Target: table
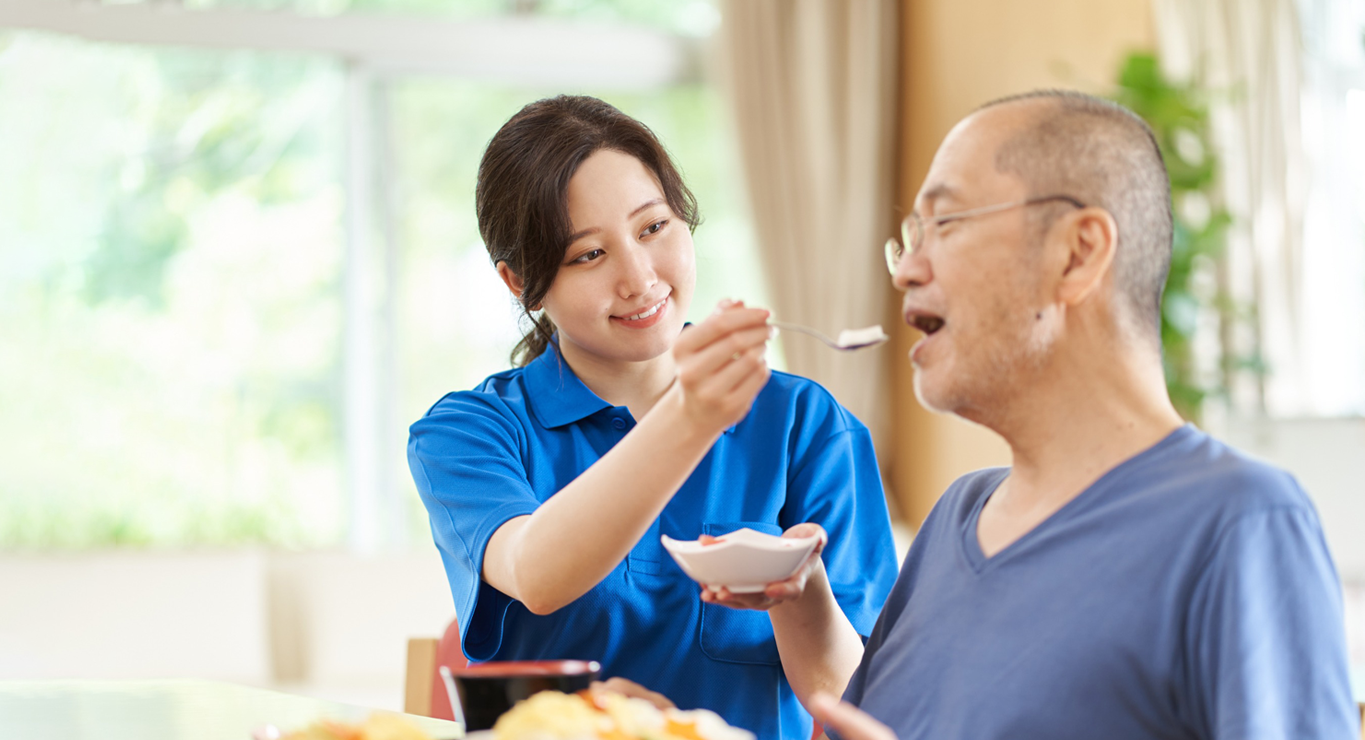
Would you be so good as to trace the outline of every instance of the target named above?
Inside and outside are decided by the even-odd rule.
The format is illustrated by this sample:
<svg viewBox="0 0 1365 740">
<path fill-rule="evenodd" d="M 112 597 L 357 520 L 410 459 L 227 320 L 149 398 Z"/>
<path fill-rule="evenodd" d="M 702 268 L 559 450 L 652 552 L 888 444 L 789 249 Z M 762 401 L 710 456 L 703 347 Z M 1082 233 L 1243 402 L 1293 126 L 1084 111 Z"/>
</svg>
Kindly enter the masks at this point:
<svg viewBox="0 0 1365 740">
<path fill-rule="evenodd" d="M 322 717 L 356 723 L 378 710 L 225 683 L 184 680 L 156 681 L 44 681 L 0 682 L 0 738 L 7 740 L 251 740 L 253 730 L 269 723 L 285 731 L 299 729 Z M 436 740 L 456 740 L 464 735 L 458 723 L 411 715 L 401 715 Z"/>
</svg>

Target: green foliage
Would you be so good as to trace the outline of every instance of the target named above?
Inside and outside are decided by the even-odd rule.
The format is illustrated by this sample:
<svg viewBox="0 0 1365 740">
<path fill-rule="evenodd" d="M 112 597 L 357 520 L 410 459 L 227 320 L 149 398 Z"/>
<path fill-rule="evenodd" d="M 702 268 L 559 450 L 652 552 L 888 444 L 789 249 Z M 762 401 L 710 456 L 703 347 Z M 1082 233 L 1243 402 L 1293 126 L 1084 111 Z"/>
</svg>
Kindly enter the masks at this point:
<svg viewBox="0 0 1365 740">
<path fill-rule="evenodd" d="M 93 44 L 53 35 L 14 31 L 0 39 L 0 148 L 0 234 L 0 487 L 0 550 L 259 543 L 298 546 L 332 544 L 343 532 L 344 507 L 340 469 L 340 274 L 338 130 L 339 69 L 324 60 L 293 55 L 149 49 Z"/>
<path fill-rule="evenodd" d="M 334 546 L 346 532 L 342 433 L 342 68 L 324 59 L 284 54 L 137 48 L 28 32 L 0 32 L 0 204 L 0 293 L 0 550 L 264 544 L 289 547 Z M 390 440 L 391 495 L 411 504 L 416 539 L 430 536 L 402 455 L 406 426 L 441 396 L 504 368 L 512 342 L 495 313 L 512 303 L 479 242 L 472 199 L 477 165 L 489 137 L 521 106 L 544 95 L 601 90 L 528 90 L 467 80 L 423 78 L 399 81 L 388 92 L 401 258 L 396 295 L 397 394 Z M 696 235 L 699 284 L 692 310 L 703 317 L 722 295 L 765 302 L 733 153 L 716 90 L 694 83 L 666 90 L 602 95 L 655 129 L 674 154 L 707 219 Z M 542 11 L 569 13 L 575 2 L 544 2 Z M 597 3 L 627 13 L 635 4 Z"/>
<path fill-rule="evenodd" d="M 1210 140 L 1208 94 L 1196 85 L 1176 83 L 1165 77 L 1154 54 L 1140 52 L 1131 54 L 1123 61 L 1113 99 L 1137 113 L 1150 125 L 1157 139 L 1170 176 L 1174 217 L 1174 239 L 1171 265 L 1163 296 L 1161 334 L 1168 391 L 1178 411 L 1187 419 L 1196 419 L 1206 397 L 1227 391 L 1220 380 L 1211 382 L 1201 376 L 1194 354 L 1194 343 L 1201 313 L 1212 307 L 1227 317 L 1231 303 L 1215 291 L 1200 286 L 1212 282 L 1210 272 L 1223 253 L 1231 215 L 1217 204 L 1215 188 L 1220 166 Z"/>
</svg>

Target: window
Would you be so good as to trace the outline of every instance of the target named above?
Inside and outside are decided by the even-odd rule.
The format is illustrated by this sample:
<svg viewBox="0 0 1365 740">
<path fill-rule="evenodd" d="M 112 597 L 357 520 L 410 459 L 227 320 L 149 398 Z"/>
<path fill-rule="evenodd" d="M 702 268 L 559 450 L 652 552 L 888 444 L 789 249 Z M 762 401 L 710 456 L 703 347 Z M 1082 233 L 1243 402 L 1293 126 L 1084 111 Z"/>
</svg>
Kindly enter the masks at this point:
<svg viewBox="0 0 1365 740">
<path fill-rule="evenodd" d="M 516 334 L 516 314 L 479 241 L 472 206 L 474 175 L 484 144 L 504 119 L 532 98 L 560 92 L 596 93 L 650 124 L 670 147 L 699 199 L 706 222 L 697 232 L 699 287 L 693 314 L 703 316 L 722 294 L 764 300 L 734 155 L 716 91 L 682 65 L 666 79 L 621 78 L 580 66 L 576 83 L 496 73 L 459 75 L 460 64 L 412 69 L 410 63 L 327 49 L 328 18 L 356 20 L 347 11 L 423 12 L 423 26 L 521 11 L 562 38 L 648 17 L 665 22 L 652 38 L 690 43 L 715 25 L 711 2 L 439 2 L 428 0 L 184 0 L 185 11 L 162 12 L 135 2 L 74 6 L 42 0 L 16 0 L 0 10 L 0 211 L 0 480 L 0 548 L 266 543 L 295 547 L 349 544 L 363 549 L 427 541 L 426 525 L 402 456 L 407 425 L 440 396 L 504 368 Z M 199 19 L 216 12 L 234 13 L 224 37 L 251 40 L 251 30 L 301 17 L 281 10 L 313 14 L 307 49 L 221 48 Z M 101 40 L 120 27 L 137 27 L 149 43 Z M 16 11 L 26 29 L 2 30 Z M 151 46 L 176 38 L 180 47 Z"/>
<path fill-rule="evenodd" d="M 1306 204 L 1301 327 L 1301 350 L 1304 354 L 1305 382 L 1297 390 L 1300 408 L 1291 411 L 1317 416 L 1365 415 L 1365 136 L 1365 5 L 1353 0 L 1303 0 L 1300 4 L 1304 41 L 1303 135 L 1310 169 L 1310 186 Z"/>
</svg>

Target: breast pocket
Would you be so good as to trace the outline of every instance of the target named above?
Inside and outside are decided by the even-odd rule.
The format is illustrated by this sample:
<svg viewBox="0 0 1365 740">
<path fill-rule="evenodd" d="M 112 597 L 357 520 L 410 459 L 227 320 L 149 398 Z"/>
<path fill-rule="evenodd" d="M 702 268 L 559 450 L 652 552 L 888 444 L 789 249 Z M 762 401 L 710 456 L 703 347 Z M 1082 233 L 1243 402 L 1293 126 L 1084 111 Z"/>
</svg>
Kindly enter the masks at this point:
<svg viewBox="0 0 1365 740">
<path fill-rule="evenodd" d="M 701 602 L 700 647 L 708 657 L 722 662 L 779 666 L 780 660 L 770 619 L 766 612 L 734 609 L 720 605 Z M 768 534 L 779 535 L 783 532 L 774 522 L 720 522 L 703 524 L 703 533 L 714 536 L 722 535 L 744 527 Z"/>
<path fill-rule="evenodd" d="M 660 527 L 657 519 L 642 538 L 632 549 L 626 558 L 626 570 L 632 574 L 659 575 L 664 573 L 664 559 L 668 557 L 661 543 L 659 533 Z"/>
</svg>

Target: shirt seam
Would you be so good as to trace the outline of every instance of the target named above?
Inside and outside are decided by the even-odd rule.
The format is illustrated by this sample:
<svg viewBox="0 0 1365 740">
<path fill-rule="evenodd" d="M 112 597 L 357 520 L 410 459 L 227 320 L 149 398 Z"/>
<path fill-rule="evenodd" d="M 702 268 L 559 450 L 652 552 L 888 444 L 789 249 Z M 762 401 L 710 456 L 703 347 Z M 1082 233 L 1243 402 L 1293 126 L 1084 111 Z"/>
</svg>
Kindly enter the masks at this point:
<svg viewBox="0 0 1365 740">
<path fill-rule="evenodd" d="M 808 449 L 812 449 L 817 447 L 826 446 L 833 442 L 836 438 L 854 433 L 860 430 L 855 428 L 845 427 L 845 428 L 831 434 L 817 442 L 812 443 L 808 445 Z M 812 455 L 803 455 L 801 459 L 796 466 L 792 468 L 787 478 L 788 485 L 800 477 L 811 462 Z M 819 457 L 818 454 L 813 457 Z M 866 431 L 865 427 L 862 431 Z"/>
</svg>

